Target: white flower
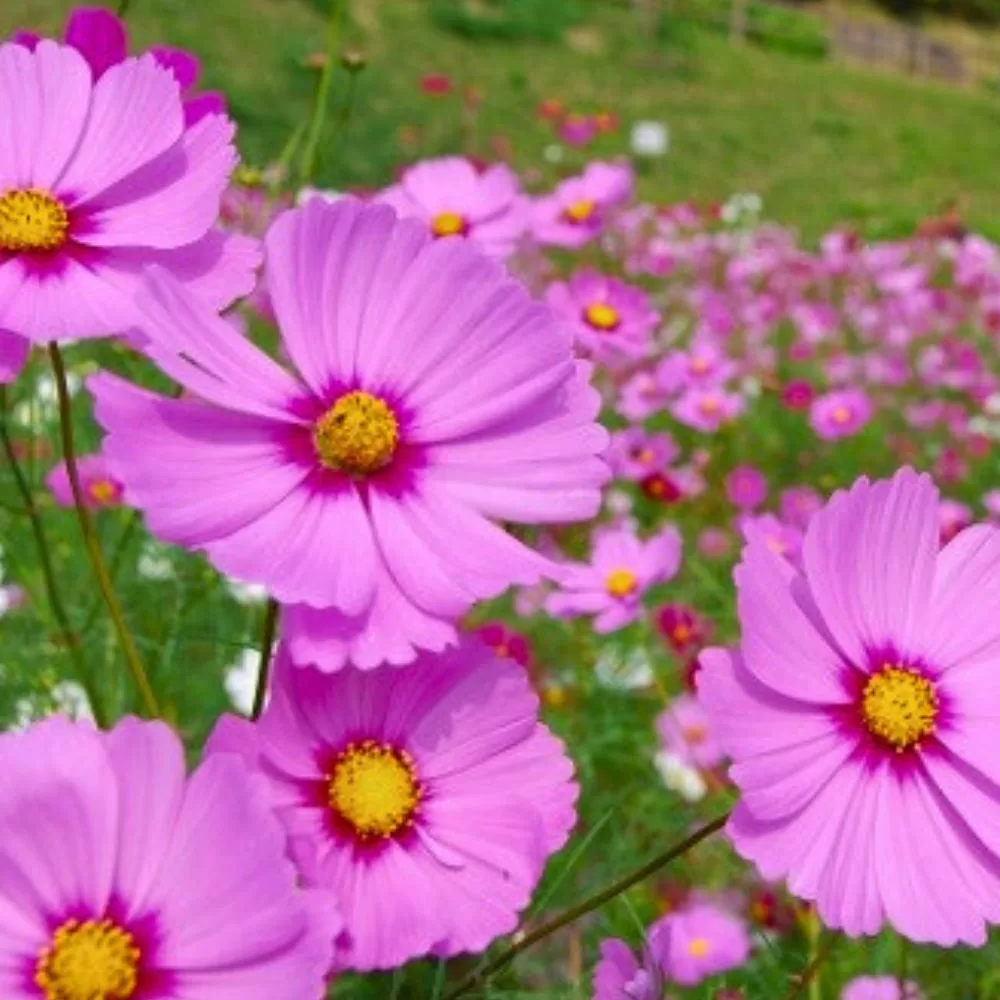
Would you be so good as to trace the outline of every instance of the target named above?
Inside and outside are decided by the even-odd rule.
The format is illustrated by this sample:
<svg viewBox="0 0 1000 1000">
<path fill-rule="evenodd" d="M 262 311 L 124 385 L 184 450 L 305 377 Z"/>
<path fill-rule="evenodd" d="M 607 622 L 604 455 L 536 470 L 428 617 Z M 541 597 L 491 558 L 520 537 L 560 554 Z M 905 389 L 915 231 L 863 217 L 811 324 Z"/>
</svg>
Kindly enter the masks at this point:
<svg viewBox="0 0 1000 1000">
<path fill-rule="evenodd" d="M 564 150 L 562 146 L 557 144 L 551 144 L 546 146 L 543 152 L 543 157 L 547 162 L 555 164 L 561 162 L 564 157 Z"/>
<path fill-rule="evenodd" d="M 652 684 L 655 678 L 649 657 L 642 648 L 634 648 L 624 657 L 620 651 L 612 647 L 604 650 L 595 665 L 594 672 L 599 683 L 605 687 L 621 690 L 629 690 L 647 688 Z"/>
<path fill-rule="evenodd" d="M 233 578 L 227 577 L 224 581 L 229 592 L 236 601 L 243 605 L 260 604 L 267 600 L 268 594 L 266 588 L 260 584 L 250 583 Z"/>
<path fill-rule="evenodd" d="M 23 400 L 12 409 L 12 419 L 18 426 L 31 427 L 36 417 L 43 422 L 53 421 L 58 416 L 58 393 L 54 377 L 48 374 L 41 374 L 34 383 L 32 398 Z M 71 397 L 79 391 L 82 385 L 81 376 L 67 371 L 66 379 L 68 392 Z"/>
<path fill-rule="evenodd" d="M 76 681 L 64 680 L 56 683 L 46 697 L 39 699 L 25 697 L 18 699 L 14 706 L 14 721 L 10 727 L 11 731 L 23 731 L 36 721 L 55 714 L 63 715 L 74 721 L 95 721 L 91 704 L 84 688 Z"/>
<path fill-rule="evenodd" d="M 632 127 L 630 140 L 633 153 L 638 156 L 645 157 L 661 157 L 668 151 L 670 139 L 668 126 L 660 121 L 638 121 Z"/>
<path fill-rule="evenodd" d="M 697 768 L 692 767 L 675 754 L 665 751 L 659 751 L 654 758 L 654 762 L 666 787 L 680 795 L 686 802 L 698 802 L 705 796 L 707 789 L 705 782 Z"/>
<path fill-rule="evenodd" d="M 257 649 L 243 649 L 235 663 L 226 669 L 224 677 L 224 685 L 227 693 L 236 710 L 247 717 L 251 714 L 259 676 L 261 654 Z"/>
<path fill-rule="evenodd" d="M 155 581 L 163 581 L 173 579 L 175 575 L 175 570 L 167 548 L 152 540 L 147 540 L 144 544 L 138 560 L 137 567 L 139 574 L 145 579 Z"/>
</svg>

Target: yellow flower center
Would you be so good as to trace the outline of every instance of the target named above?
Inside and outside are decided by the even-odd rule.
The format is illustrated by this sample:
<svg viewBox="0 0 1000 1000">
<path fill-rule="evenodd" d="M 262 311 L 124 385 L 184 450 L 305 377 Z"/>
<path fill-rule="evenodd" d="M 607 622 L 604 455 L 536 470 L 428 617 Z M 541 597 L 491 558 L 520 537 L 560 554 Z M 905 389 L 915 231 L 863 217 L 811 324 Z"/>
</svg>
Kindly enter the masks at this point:
<svg viewBox="0 0 1000 1000">
<path fill-rule="evenodd" d="M 319 420 L 313 428 L 313 444 L 321 463 L 328 468 L 359 476 L 376 472 L 391 461 L 399 441 L 398 421 L 392 409 L 381 399 L 366 392 L 358 390 L 344 394 Z"/>
<path fill-rule="evenodd" d="M 459 214 L 451 212 L 443 212 L 436 215 L 432 220 L 431 227 L 433 234 L 437 237 L 443 237 L 463 234 L 466 230 L 466 223 L 464 218 Z"/>
<path fill-rule="evenodd" d="M 100 504 L 105 504 L 110 503 L 117 499 L 118 493 L 118 488 L 116 484 L 108 480 L 97 480 L 89 485 L 89 492 L 93 500 Z"/>
<path fill-rule="evenodd" d="M 637 589 L 638 583 L 636 576 L 632 571 L 626 568 L 618 568 L 611 571 L 606 578 L 606 589 L 612 596 L 620 598 L 627 597 Z"/>
<path fill-rule="evenodd" d="M 82 922 L 72 919 L 62 925 L 54 934 L 50 945 L 41 952 L 36 969 L 35 982 L 47 1000 L 127 1000 L 136 992 L 141 954 L 132 935 L 108 919 Z"/>
<path fill-rule="evenodd" d="M 690 372 L 697 375 L 706 373 L 709 369 L 710 366 L 708 361 L 701 357 L 697 357 L 690 360 L 689 367 Z"/>
<path fill-rule="evenodd" d="M 852 415 L 851 410 L 845 406 L 839 406 L 832 411 L 831 417 L 834 423 L 841 425 L 848 423 L 851 419 Z"/>
<path fill-rule="evenodd" d="M 868 680 L 863 692 L 862 711 L 864 723 L 871 734 L 892 746 L 899 753 L 912 748 L 918 748 L 921 740 L 933 734 L 939 709 L 939 701 L 932 683 L 915 671 L 897 666 L 887 666 Z"/>
<path fill-rule="evenodd" d="M 703 414 L 711 416 L 717 413 L 721 408 L 721 403 L 715 396 L 709 396 L 701 399 L 698 405 L 700 410 Z"/>
<path fill-rule="evenodd" d="M 697 958 L 702 958 L 708 955 L 711 950 L 711 945 L 708 939 L 701 937 L 696 937 L 689 942 L 688 949 L 690 956 Z"/>
<path fill-rule="evenodd" d="M 368 740 L 359 744 L 350 744 L 338 758 L 329 781 L 328 797 L 331 808 L 350 825 L 361 839 L 389 838 L 410 826 L 422 794 L 411 755 L 386 744 Z"/>
<path fill-rule="evenodd" d="M 686 644 L 693 636 L 693 631 L 690 626 L 682 623 L 674 627 L 671 634 L 674 640 L 679 644 Z"/>
<path fill-rule="evenodd" d="M 698 745 L 705 742 L 709 735 L 707 727 L 702 724 L 691 724 L 683 730 L 683 734 L 687 742 L 694 745 Z"/>
<path fill-rule="evenodd" d="M 66 242 L 69 226 L 69 216 L 66 208 L 60 200 L 44 190 L 31 188 L 23 190 L 11 190 L 0 196 L 0 250 L 11 252 L 52 251 L 58 249 Z"/>
<path fill-rule="evenodd" d="M 595 202 L 591 199 L 580 199 L 569 204 L 564 210 L 564 215 L 567 220 L 573 223 L 582 223 L 588 221 L 594 214 L 596 207 Z"/>
<path fill-rule="evenodd" d="M 585 311 L 585 319 L 590 326 L 603 331 L 609 331 L 614 329 L 619 325 L 620 316 L 617 310 L 611 306 L 604 303 L 596 303 L 587 307 Z"/>
</svg>

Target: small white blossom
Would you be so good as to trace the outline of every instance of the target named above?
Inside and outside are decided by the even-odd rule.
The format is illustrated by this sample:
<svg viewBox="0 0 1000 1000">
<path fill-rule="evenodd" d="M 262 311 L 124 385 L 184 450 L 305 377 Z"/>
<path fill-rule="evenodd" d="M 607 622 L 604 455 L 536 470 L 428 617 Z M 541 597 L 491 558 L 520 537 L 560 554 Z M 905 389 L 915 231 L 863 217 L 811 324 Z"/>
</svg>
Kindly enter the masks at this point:
<svg viewBox="0 0 1000 1000">
<path fill-rule="evenodd" d="M 707 786 L 699 771 L 674 754 L 666 751 L 660 751 L 655 755 L 654 762 L 666 787 L 680 795 L 687 802 L 698 802 L 707 794 Z"/>
<path fill-rule="evenodd" d="M 638 156 L 645 157 L 659 157 L 665 155 L 669 149 L 670 137 L 668 126 L 664 122 L 650 121 L 638 121 L 632 127 L 630 140 L 633 153 Z"/>
<path fill-rule="evenodd" d="M 248 648 L 241 651 L 235 663 L 226 669 L 224 677 L 224 685 L 227 693 L 236 710 L 245 716 L 251 715 L 260 669 L 260 651 Z"/>
</svg>

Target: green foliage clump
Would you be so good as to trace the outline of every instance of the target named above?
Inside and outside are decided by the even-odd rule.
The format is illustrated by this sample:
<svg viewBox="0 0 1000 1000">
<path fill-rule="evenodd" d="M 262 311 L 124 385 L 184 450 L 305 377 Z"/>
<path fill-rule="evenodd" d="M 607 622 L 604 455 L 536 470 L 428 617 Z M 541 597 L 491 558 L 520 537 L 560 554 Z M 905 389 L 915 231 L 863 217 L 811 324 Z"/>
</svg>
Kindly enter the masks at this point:
<svg viewBox="0 0 1000 1000">
<path fill-rule="evenodd" d="M 747 25 L 748 38 L 763 48 L 808 58 L 823 59 L 828 55 L 829 42 L 827 29 L 824 22 L 812 15 L 792 9 L 773 6 L 769 4 L 750 3 L 748 8 Z"/>
<path fill-rule="evenodd" d="M 432 20 L 437 26 L 473 41 L 522 41 L 557 42 L 566 30 L 578 22 L 583 12 L 577 0 L 432 0 L 430 8 Z"/>
</svg>

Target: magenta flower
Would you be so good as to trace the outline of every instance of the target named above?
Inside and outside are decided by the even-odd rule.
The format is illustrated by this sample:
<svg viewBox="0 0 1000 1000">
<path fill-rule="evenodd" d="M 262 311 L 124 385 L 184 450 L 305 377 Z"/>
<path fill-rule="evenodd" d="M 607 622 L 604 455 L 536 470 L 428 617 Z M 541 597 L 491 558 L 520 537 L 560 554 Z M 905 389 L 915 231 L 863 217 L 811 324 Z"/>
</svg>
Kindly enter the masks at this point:
<svg viewBox="0 0 1000 1000">
<path fill-rule="evenodd" d="M 743 410 L 745 403 L 741 395 L 724 391 L 720 389 L 707 388 L 705 389 L 688 389 L 670 408 L 672 415 L 680 422 L 697 430 L 710 433 L 716 431 L 725 423 L 733 419 Z"/>
<path fill-rule="evenodd" d="M 870 397 L 861 389 L 846 389 L 828 393 L 815 399 L 810 408 L 810 424 L 819 437 L 829 440 L 833 440 L 854 435 L 870 421 L 874 411 Z"/>
<path fill-rule="evenodd" d="M 756 467 L 748 465 L 741 465 L 732 469 L 726 477 L 725 482 L 725 488 L 728 499 L 735 506 L 743 511 L 750 511 L 761 505 L 767 497 L 768 487 L 767 479 Z"/>
<path fill-rule="evenodd" d="M 733 547 L 733 537 L 731 533 L 721 528 L 707 527 L 700 532 L 697 539 L 697 548 L 700 553 L 713 560 L 724 558 L 730 553 Z"/>
<path fill-rule="evenodd" d="M 524 289 L 464 241 L 435 241 L 414 221 L 398 221 L 390 208 L 344 199 L 332 205 L 316 199 L 279 217 L 267 237 L 268 279 L 285 350 L 298 372 L 290 374 L 162 275 L 150 283 L 142 303 L 152 359 L 199 399 L 166 399 L 105 373 L 90 379 L 98 420 L 108 432 L 104 450 L 134 505 L 145 511 L 152 532 L 165 540 L 204 551 L 224 574 L 266 586 L 275 599 L 294 606 L 283 621 L 293 656 L 335 670 L 350 659 L 358 666 L 409 662 L 417 649 L 440 649 L 455 637 L 453 622 L 474 602 L 517 584 L 532 585 L 553 568 L 551 562 L 513 539 L 491 521 L 556 522 L 593 517 L 608 470 L 599 457 L 608 436 L 594 421 L 600 402 L 570 352 L 569 336 Z"/>
<path fill-rule="evenodd" d="M 638 618 L 643 609 L 642 597 L 651 586 L 670 579 L 679 571 L 682 555 L 682 539 L 676 528 L 668 527 L 654 537 L 644 542 L 628 529 L 606 530 L 597 534 L 590 563 L 566 565 L 559 581 L 560 589 L 548 596 L 545 607 L 550 613 L 567 618 L 585 615 L 595 615 L 594 630 L 601 633 L 611 632 L 621 628 Z"/>
<path fill-rule="evenodd" d="M 376 199 L 392 206 L 401 218 L 415 218 L 423 223 L 434 237 L 463 236 L 473 241 L 491 257 L 507 257 L 516 249 L 530 222 L 530 204 L 521 191 L 517 177 L 505 164 L 494 165 L 481 172 L 468 160 L 458 156 L 422 161 L 405 170 L 398 184 L 383 191 Z"/>
<path fill-rule="evenodd" d="M 940 543 L 943 545 L 950 541 L 958 534 L 973 523 L 974 519 L 972 508 L 962 502 L 947 498 L 941 498 L 939 505 L 939 515 Z"/>
<path fill-rule="evenodd" d="M 792 892 L 816 903 L 822 921 L 851 935 L 875 934 L 886 920 L 907 938 L 947 945 L 985 942 L 985 922 L 1000 920 L 1000 842 L 990 831 L 1000 827 L 1000 761 L 994 725 L 1000 710 L 994 656 L 999 648 L 1000 532 L 986 524 L 969 528 L 938 551 L 938 493 L 929 479 L 905 468 L 888 481 L 859 480 L 849 492 L 839 491 L 808 526 L 803 547 L 801 574 L 756 537 L 748 543 L 736 575 L 742 649 L 704 651 L 698 690 L 717 738 L 734 762 L 730 775 L 743 794 L 728 828 L 736 848 L 769 880 L 786 879 Z"/>
<path fill-rule="evenodd" d="M 823 500 L 819 493 L 810 487 L 805 486 L 789 487 L 781 493 L 779 500 L 779 512 L 782 520 L 803 530 L 807 527 L 813 515 L 823 507 Z"/>
<path fill-rule="evenodd" d="M 269 782 L 278 813 L 288 829 L 304 880 L 333 892 L 345 917 L 345 930 L 336 941 L 338 965 L 363 970 L 390 968 L 429 952 L 441 957 L 484 950 L 495 937 L 513 931 L 550 855 L 564 844 L 575 821 L 573 768 L 561 745 L 538 720 L 538 702 L 523 668 L 493 656 L 482 643 L 470 638 L 454 652 L 420 659 L 413 670 L 342 671 L 332 675 L 292 665 L 285 650 L 279 651 L 271 701 L 257 726 L 231 716 L 222 719 L 209 743 L 209 754 L 229 750 L 244 752 Z"/>
<path fill-rule="evenodd" d="M 901 994 L 898 977 L 893 976 L 863 976 L 854 979 L 846 985 L 841 995 L 841 1000 L 924 1000 L 924 995 L 917 984 L 911 981 L 907 981 Z"/>
<path fill-rule="evenodd" d="M 616 409 L 626 418 L 633 421 L 641 421 L 663 409 L 666 403 L 667 395 L 660 386 L 654 374 L 649 371 L 639 371 L 629 378 L 622 387 Z"/>
<path fill-rule="evenodd" d="M 560 139 L 568 145 L 576 147 L 583 147 L 589 144 L 596 136 L 598 132 L 598 125 L 593 117 L 587 115 L 569 114 L 558 123 L 558 134 Z"/>
<path fill-rule="evenodd" d="M 660 317 L 643 291 L 618 280 L 589 270 L 577 272 L 568 282 L 556 282 L 548 287 L 546 298 L 556 314 L 567 321 L 574 333 L 578 344 L 587 355 L 606 364 L 644 358 L 651 348 L 651 335 L 659 323 Z"/>
<path fill-rule="evenodd" d="M 671 393 L 686 389 L 710 389 L 720 387 L 736 374 L 736 365 L 711 341 L 702 339 L 691 345 L 687 351 L 673 351 L 666 355 L 657 367 L 656 376 L 661 388 L 666 392 Z"/>
<path fill-rule="evenodd" d="M 707 714 L 696 696 L 683 694 L 674 699 L 657 718 L 656 725 L 663 748 L 672 753 L 687 764 L 706 769 L 713 768 L 723 761 L 724 754 L 717 741 L 713 738 Z"/>
<path fill-rule="evenodd" d="M 601 232 L 611 212 L 630 198 L 635 182 L 631 168 L 626 165 L 595 162 L 588 165 L 583 174 L 563 181 L 552 194 L 538 199 L 533 208 L 532 228 L 535 238 L 542 244 L 579 248 Z"/>
<path fill-rule="evenodd" d="M 657 611 L 655 619 L 656 625 L 665 639 L 678 655 L 685 656 L 695 651 L 703 644 L 710 634 L 711 625 L 692 608 L 681 604 L 667 604 Z"/>
<path fill-rule="evenodd" d="M 606 456 L 613 473 L 617 476 L 639 482 L 652 474 L 662 470 L 679 456 L 679 449 L 673 438 L 668 433 L 650 433 L 639 427 L 631 427 L 625 430 L 612 433 Z"/>
<path fill-rule="evenodd" d="M 796 526 L 785 522 L 773 514 L 767 513 L 758 516 L 744 515 L 738 519 L 738 525 L 744 537 L 749 540 L 752 536 L 757 536 L 774 552 L 793 562 L 798 562 L 803 540 L 803 531 Z"/>
<path fill-rule="evenodd" d="M 592 1000 L 661 1000 L 663 987 L 663 977 L 654 959 L 648 954 L 641 965 L 625 942 L 614 938 L 602 941 L 600 948 L 600 960 L 594 971 L 594 990 Z"/>
<path fill-rule="evenodd" d="M 109 471 L 105 457 L 100 454 L 80 456 L 77 461 L 79 478 L 86 506 L 95 508 L 119 506 L 122 502 L 123 489 L 121 483 L 117 481 Z M 60 462 L 50 472 L 46 479 L 46 484 L 56 503 L 64 507 L 74 507 L 74 498 L 64 462 Z"/>
<path fill-rule="evenodd" d="M 0 852 L 0 994 L 11 1000 L 80 1000 L 94 998 L 203 1000 L 208 997 L 238 996 L 246 1000 L 299 1000 L 322 995 L 331 960 L 330 937 L 340 926 L 332 900 L 297 889 L 294 868 L 285 858 L 286 837 L 261 790 L 237 755 L 221 754 L 204 763 L 186 779 L 182 743 L 164 724 L 125 719 L 107 734 L 56 716 L 21 733 L 0 735 L 0 812 L 5 818 Z"/>
<path fill-rule="evenodd" d="M 708 902 L 695 901 L 687 906 L 669 913 L 652 925 L 649 931 L 650 948 L 668 978 L 684 986 L 693 986 L 714 975 L 743 965 L 750 956 L 750 940 L 745 924 L 738 917 Z"/>
<path fill-rule="evenodd" d="M 124 61 L 128 52 L 128 37 L 126 24 L 109 10 L 97 7 L 76 7 L 70 13 L 64 33 L 64 42 L 79 51 L 88 62 L 95 80 L 99 79 L 107 69 Z M 189 125 L 195 124 L 208 114 L 226 114 L 226 106 L 223 94 L 216 92 L 194 92 L 201 73 L 201 66 L 197 56 L 189 52 L 162 46 L 153 46 L 149 51 L 161 65 L 172 72 L 184 96 L 185 121 Z M 14 32 L 13 41 L 33 51 L 41 39 L 36 33 L 25 31 Z"/>
<path fill-rule="evenodd" d="M 530 640 L 522 634 L 510 628 L 503 622 L 496 621 L 485 623 L 477 629 L 476 633 L 480 640 L 486 644 L 497 657 L 511 660 L 523 667 L 529 667 L 532 654 Z"/>
</svg>

